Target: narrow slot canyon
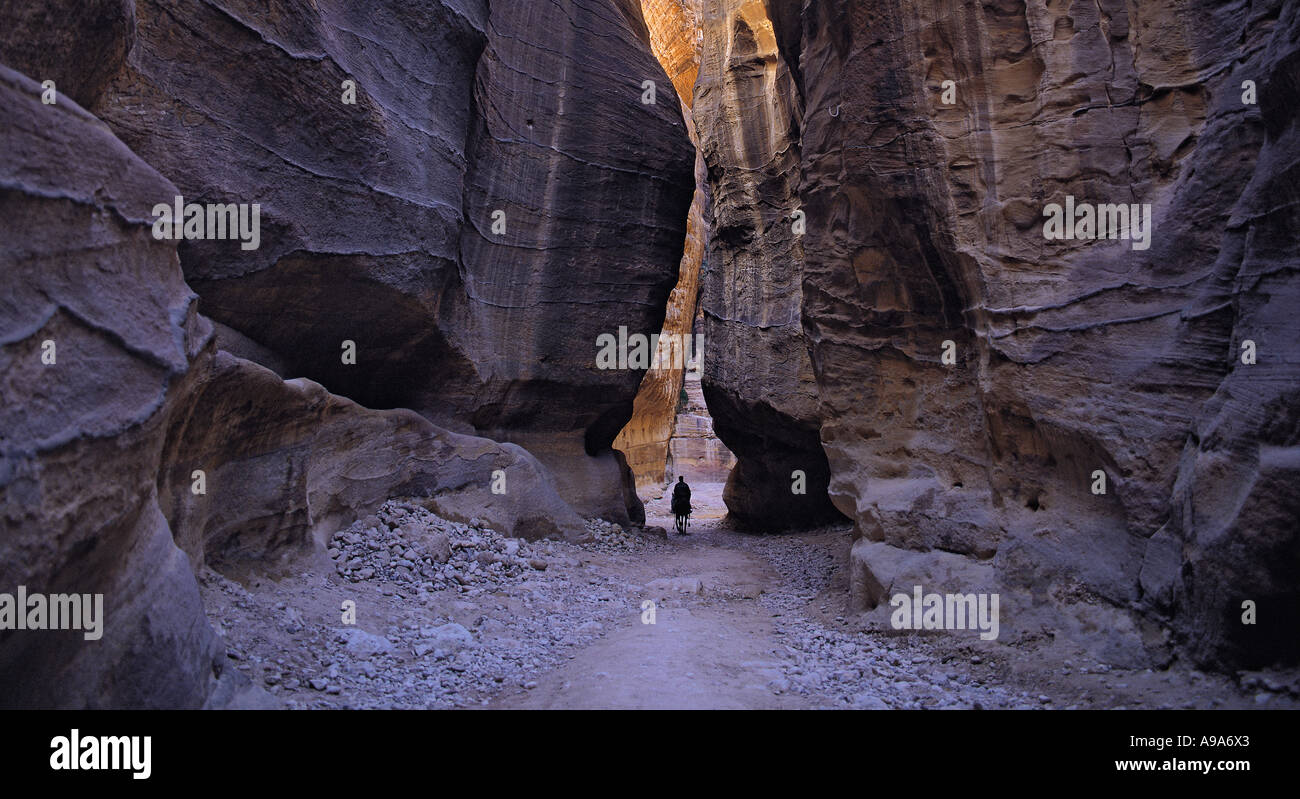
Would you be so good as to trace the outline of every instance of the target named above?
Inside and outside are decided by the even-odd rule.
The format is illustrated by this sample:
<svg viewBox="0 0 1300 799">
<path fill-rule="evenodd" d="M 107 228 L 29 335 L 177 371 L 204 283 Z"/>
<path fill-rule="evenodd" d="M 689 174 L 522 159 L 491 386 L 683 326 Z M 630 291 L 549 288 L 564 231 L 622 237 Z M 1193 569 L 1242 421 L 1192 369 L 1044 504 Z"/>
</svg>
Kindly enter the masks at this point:
<svg viewBox="0 0 1300 799">
<path fill-rule="evenodd" d="M 899 3 L 870 0 L 325 0 L 268 11 L 250 0 L 57 0 L 5 11 L 0 33 L 0 282 L 0 707 L 191 709 L 1300 709 L 1300 357 L 1291 332 L 1300 303 L 1300 126 L 1300 7 L 1289 1 Z M 96 638 L 27 608 L 31 596 L 100 598 Z M 690 519 L 673 509 L 679 480 L 690 488 Z"/>
<path fill-rule="evenodd" d="M 709 426 L 735 463 L 720 494 L 711 484 L 706 496 L 723 498 L 731 525 L 763 532 L 813 528 L 844 519 L 829 500 L 829 467 L 819 439 L 816 390 L 800 325 L 800 288 L 803 254 L 794 226 L 799 108 L 790 74 L 763 2 L 705 3 L 692 0 L 645 0 L 642 5 L 652 49 L 680 98 L 688 134 L 696 150 L 695 183 L 678 283 L 669 298 L 663 336 L 695 335 L 702 344 L 699 368 L 692 372 L 710 415 Z M 631 463 L 639 489 L 660 498 L 658 488 L 689 469 L 662 472 L 674 428 L 679 389 L 687 385 L 685 370 L 651 369 L 638 391 L 633 416 L 615 443 Z M 716 469 L 708 469 L 705 483 L 716 483 Z"/>
</svg>

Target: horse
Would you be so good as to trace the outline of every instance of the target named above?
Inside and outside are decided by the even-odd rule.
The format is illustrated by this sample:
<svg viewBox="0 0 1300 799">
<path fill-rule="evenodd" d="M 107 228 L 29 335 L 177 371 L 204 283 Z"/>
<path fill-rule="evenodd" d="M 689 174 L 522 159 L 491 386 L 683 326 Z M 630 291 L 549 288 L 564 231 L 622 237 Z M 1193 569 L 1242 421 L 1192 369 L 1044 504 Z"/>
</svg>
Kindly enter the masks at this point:
<svg viewBox="0 0 1300 799">
<path fill-rule="evenodd" d="M 689 521 L 691 513 L 688 509 L 686 513 L 675 513 L 675 524 L 678 534 L 687 535 L 686 530 L 689 525 Z"/>
<path fill-rule="evenodd" d="M 683 478 L 679 477 L 678 483 L 674 486 L 671 504 L 671 510 L 675 517 L 675 524 L 679 534 L 687 535 L 686 530 L 689 525 L 689 518 L 692 510 L 690 502 L 690 490 L 688 485 L 684 483 Z"/>
</svg>

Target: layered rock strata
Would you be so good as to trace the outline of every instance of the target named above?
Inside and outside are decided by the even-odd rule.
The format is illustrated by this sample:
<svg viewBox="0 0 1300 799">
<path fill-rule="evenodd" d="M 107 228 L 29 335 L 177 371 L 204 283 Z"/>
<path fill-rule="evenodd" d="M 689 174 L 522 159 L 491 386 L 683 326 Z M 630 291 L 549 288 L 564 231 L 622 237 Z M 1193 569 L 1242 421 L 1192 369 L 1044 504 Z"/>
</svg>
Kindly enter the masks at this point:
<svg viewBox="0 0 1300 799">
<path fill-rule="evenodd" d="M 703 398 L 700 379 L 687 376 L 682 390 L 686 398 L 675 418 L 672 437 L 669 443 L 668 477 L 671 482 L 678 476 L 684 477 L 688 483 L 725 483 L 735 463 L 734 456 L 714 433 L 712 421 Z"/>
<path fill-rule="evenodd" d="M 1091 641 L 1119 663 L 1158 664 L 1179 643 L 1202 664 L 1253 663 L 1297 656 L 1293 636 L 1242 621 L 1243 601 L 1263 602 L 1281 626 L 1299 623 L 1297 507 L 1279 481 L 1294 480 L 1297 366 L 1281 324 L 1297 308 L 1296 163 L 1297 7 L 1284 3 L 910 5 L 893 2 L 829 2 L 801 10 L 800 66 L 805 99 L 800 192 L 808 217 L 802 311 L 822 410 L 821 434 L 832 469 L 831 495 L 864 537 L 853 549 L 860 600 L 870 607 L 896 589 L 1001 590 L 1008 635 L 1058 634 Z M 1136 205 L 1133 221 L 1115 238 L 1048 239 L 1044 213 L 1050 205 Z M 1243 347 L 1257 347 L 1258 360 L 1245 364 Z M 1150 209 L 1149 227 L 1138 227 L 1140 210 Z"/>
<path fill-rule="evenodd" d="M 667 73 L 682 104 L 687 133 L 696 150 L 694 173 L 696 187 L 688 213 L 686 239 L 679 266 L 677 283 L 669 296 L 661 336 L 681 347 L 688 341 L 682 337 L 693 335 L 698 308 L 701 270 L 707 235 L 705 216 L 708 203 L 708 185 L 704 162 L 690 109 L 699 63 L 697 13 L 691 4 L 677 0 L 643 0 L 642 7 L 650 35 L 651 49 Z M 631 418 L 616 438 L 614 447 L 625 454 L 639 490 L 661 487 L 666 480 L 665 465 L 670 457 L 669 442 L 674 432 L 678 399 L 689 364 L 665 348 L 666 358 L 646 373 L 638 389 Z M 691 339 L 691 356 L 700 357 L 694 350 L 695 339 Z"/>
<path fill-rule="evenodd" d="M 227 246 L 225 241 L 185 240 L 180 248 L 186 279 L 200 296 L 200 311 L 254 344 L 287 377 L 307 377 L 368 407 L 408 407 L 453 430 L 520 442 L 550 461 L 600 478 L 600 489 L 568 495 L 582 510 L 624 521 L 640 506 L 635 496 L 620 497 L 623 475 L 610 444 L 628 417 L 642 371 L 595 369 L 595 338 L 622 325 L 645 332 L 659 330 L 682 252 L 694 157 L 672 84 L 649 51 L 649 36 L 635 1 L 556 3 L 388 0 L 363 7 L 334 0 L 269 15 L 261 3 L 233 0 L 197 5 L 168 0 L 141 0 L 117 14 L 126 21 L 112 29 L 89 28 L 110 55 L 80 93 L 128 146 L 175 183 L 186 202 L 260 204 L 260 240 L 255 250 Z M 39 73 L 66 42 L 45 28 L 12 29 L 0 57 L 20 69 Z M 658 84 L 656 103 L 641 102 L 645 80 Z"/>
<path fill-rule="evenodd" d="M 627 466 L 609 444 L 629 414 L 640 373 L 595 369 L 595 337 L 621 325 L 658 329 L 683 243 L 693 154 L 671 85 L 652 56 L 638 7 L 629 2 L 570 5 L 382 2 L 372 9 L 325 1 L 270 15 L 261 4 L 142 2 L 85 4 L 61 29 L 34 13 L 16 16 L 0 38 L 0 59 L 59 86 L 55 104 L 41 104 L 41 85 L 6 69 L 4 301 L 0 321 L 5 369 L 3 589 L 104 593 L 108 607 L 103 640 L 92 646 L 73 634 L 0 633 L 1 705 L 182 707 L 239 701 L 200 603 L 191 570 L 207 562 L 233 573 L 275 573 L 304 565 L 331 532 L 394 495 L 411 496 L 447 517 L 481 520 L 515 537 L 586 535 L 575 507 L 626 522 L 639 508 Z M 258 240 L 160 240 L 152 234 L 155 204 L 183 202 L 259 204 Z M 659 81 L 659 103 L 641 103 L 643 80 Z M 80 46 L 99 60 L 77 68 Z M 57 346 L 57 362 L 44 363 L 47 340 Z M 504 210 L 504 234 L 493 231 L 495 210 Z"/>
<path fill-rule="evenodd" d="M 830 472 L 819 438 L 821 407 L 802 327 L 801 288 L 804 251 L 799 210 L 801 100 L 764 1 L 714 2 L 701 3 L 702 59 L 693 108 L 712 192 L 709 251 L 701 287 L 706 351 L 703 391 L 717 434 L 738 459 L 723 494 L 731 517 L 736 523 L 769 531 L 817 525 L 841 517 L 826 495 Z"/>
<path fill-rule="evenodd" d="M 180 274 L 174 245 L 151 238 L 151 199 L 174 188 L 72 101 L 43 106 L 40 84 L 0 66 L 0 101 L 6 110 L 0 144 L 0 238 L 0 425 L 0 592 L 15 598 L 20 588 L 32 595 L 101 595 L 100 613 L 86 605 L 100 629 L 96 640 L 80 629 L 41 629 L 51 618 L 27 618 L 28 608 L 7 608 L 7 615 L 20 611 L 32 629 L 17 630 L 12 614 L 0 634 L 0 706 L 200 707 L 215 687 L 225 651 L 205 618 L 190 561 L 174 542 L 155 490 L 168 416 L 185 401 L 188 370 L 211 334 Z M 92 619 L 80 613 L 64 621 L 90 627 Z"/>
</svg>

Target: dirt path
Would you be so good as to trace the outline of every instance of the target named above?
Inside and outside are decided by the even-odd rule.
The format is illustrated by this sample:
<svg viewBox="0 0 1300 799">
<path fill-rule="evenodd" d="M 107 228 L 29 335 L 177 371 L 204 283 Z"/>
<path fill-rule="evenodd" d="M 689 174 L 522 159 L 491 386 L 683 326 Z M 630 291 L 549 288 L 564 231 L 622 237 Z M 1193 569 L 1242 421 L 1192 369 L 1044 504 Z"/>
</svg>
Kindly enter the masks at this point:
<svg viewBox="0 0 1300 799">
<path fill-rule="evenodd" d="M 227 641 L 228 665 L 250 679 L 258 705 L 297 708 L 853 708 L 1296 707 L 1295 690 L 1266 675 L 1213 675 L 1187 670 L 1121 669 L 1047 643 L 1003 645 L 968 636 L 870 630 L 847 607 L 848 526 L 778 535 L 751 535 L 733 531 L 722 518 L 721 485 L 695 486 L 696 515 L 689 536 L 660 537 L 595 520 L 587 522 L 593 540 L 583 543 L 511 540 L 483 526 L 447 521 L 410 502 L 397 501 L 335 536 L 329 549 L 280 579 L 205 571 L 201 583 L 209 619 Z M 647 504 L 648 524 L 672 529 L 665 497 Z M 645 602 L 654 602 L 654 624 L 643 622 Z"/>
<path fill-rule="evenodd" d="M 720 485 L 696 485 L 693 503 L 697 510 L 688 536 L 670 535 L 668 548 L 647 552 L 635 560 L 600 564 L 642 587 L 638 594 L 655 602 L 655 624 L 648 624 L 633 611 L 605 634 L 525 690 L 503 691 L 488 706 L 503 708 L 712 709 L 777 708 L 1000 707 L 1037 705 L 1031 697 L 971 683 L 968 677 L 938 666 L 924 645 L 902 640 L 872 643 L 850 629 L 850 623 L 832 609 L 841 605 L 846 588 L 835 582 L 840 566 L 830 553 L 843 548 L 846 530 L 777 538 L 740 534 L 726 526 Z M 647 524 L 672 528 L 666 496 L 647 504 Z"/>
<path fill-rule="evenodd" d="M 584 650 L 578 657 L 540 681 L 536 689 L 499 698 L 493 705 L 508 708 L 595 709 L 709 709 L 796 708 L 808 706 L 801 698 L 774 694 L 765 684 L 781 678 L 780 659 L 773 659 L 774 627 L 750 601 L 729 608 L 675 609 L 659 611 L 656 624 L 637 624 L 618 629 Z"/>
<path fill-rule="evenodd" d="M 652 624 L 644 612 L 629 618 L 530 689 L 500 696 L 492 706 L 510 708 L 618 709 L 698 709 L 797 708 L 809 706 L 801 696 L 774 692 L 770 684 L 781 685 L 786 652 L 775 625 L 773 612 L 758 602 L 764 587 L 780 579 L 762 559 L 737 549 L 719 545 L 715 531 L 717 512 L 697 515 L 691 536 L 670 538 L 677 548 L 639 563 L 630 577 L 646 585 L 645 595 L 655 604 Z M 654 506 L 647 523 L 669 526 L 671 519 Z"/>
</svg>

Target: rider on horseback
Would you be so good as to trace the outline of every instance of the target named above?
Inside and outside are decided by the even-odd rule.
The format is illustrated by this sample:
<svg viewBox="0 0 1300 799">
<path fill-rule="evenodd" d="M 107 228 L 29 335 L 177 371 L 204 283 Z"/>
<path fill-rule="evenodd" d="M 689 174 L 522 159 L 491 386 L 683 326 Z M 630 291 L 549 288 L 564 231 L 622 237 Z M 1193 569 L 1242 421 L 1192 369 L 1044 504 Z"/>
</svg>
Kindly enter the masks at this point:
<svg viewBox="0 0 1300 799">
<path fill-rule="evenodd" d="M 671 509 L 676 519 L 676 525 L 679 532 L 686 536 L 685 530 L 691 513 L 690 497 L 691 493 L 689 485 L 685 483 L 683 476 L 679 476 L 678 481 L 674 486 L 671 504 Z"/>
</svg>

